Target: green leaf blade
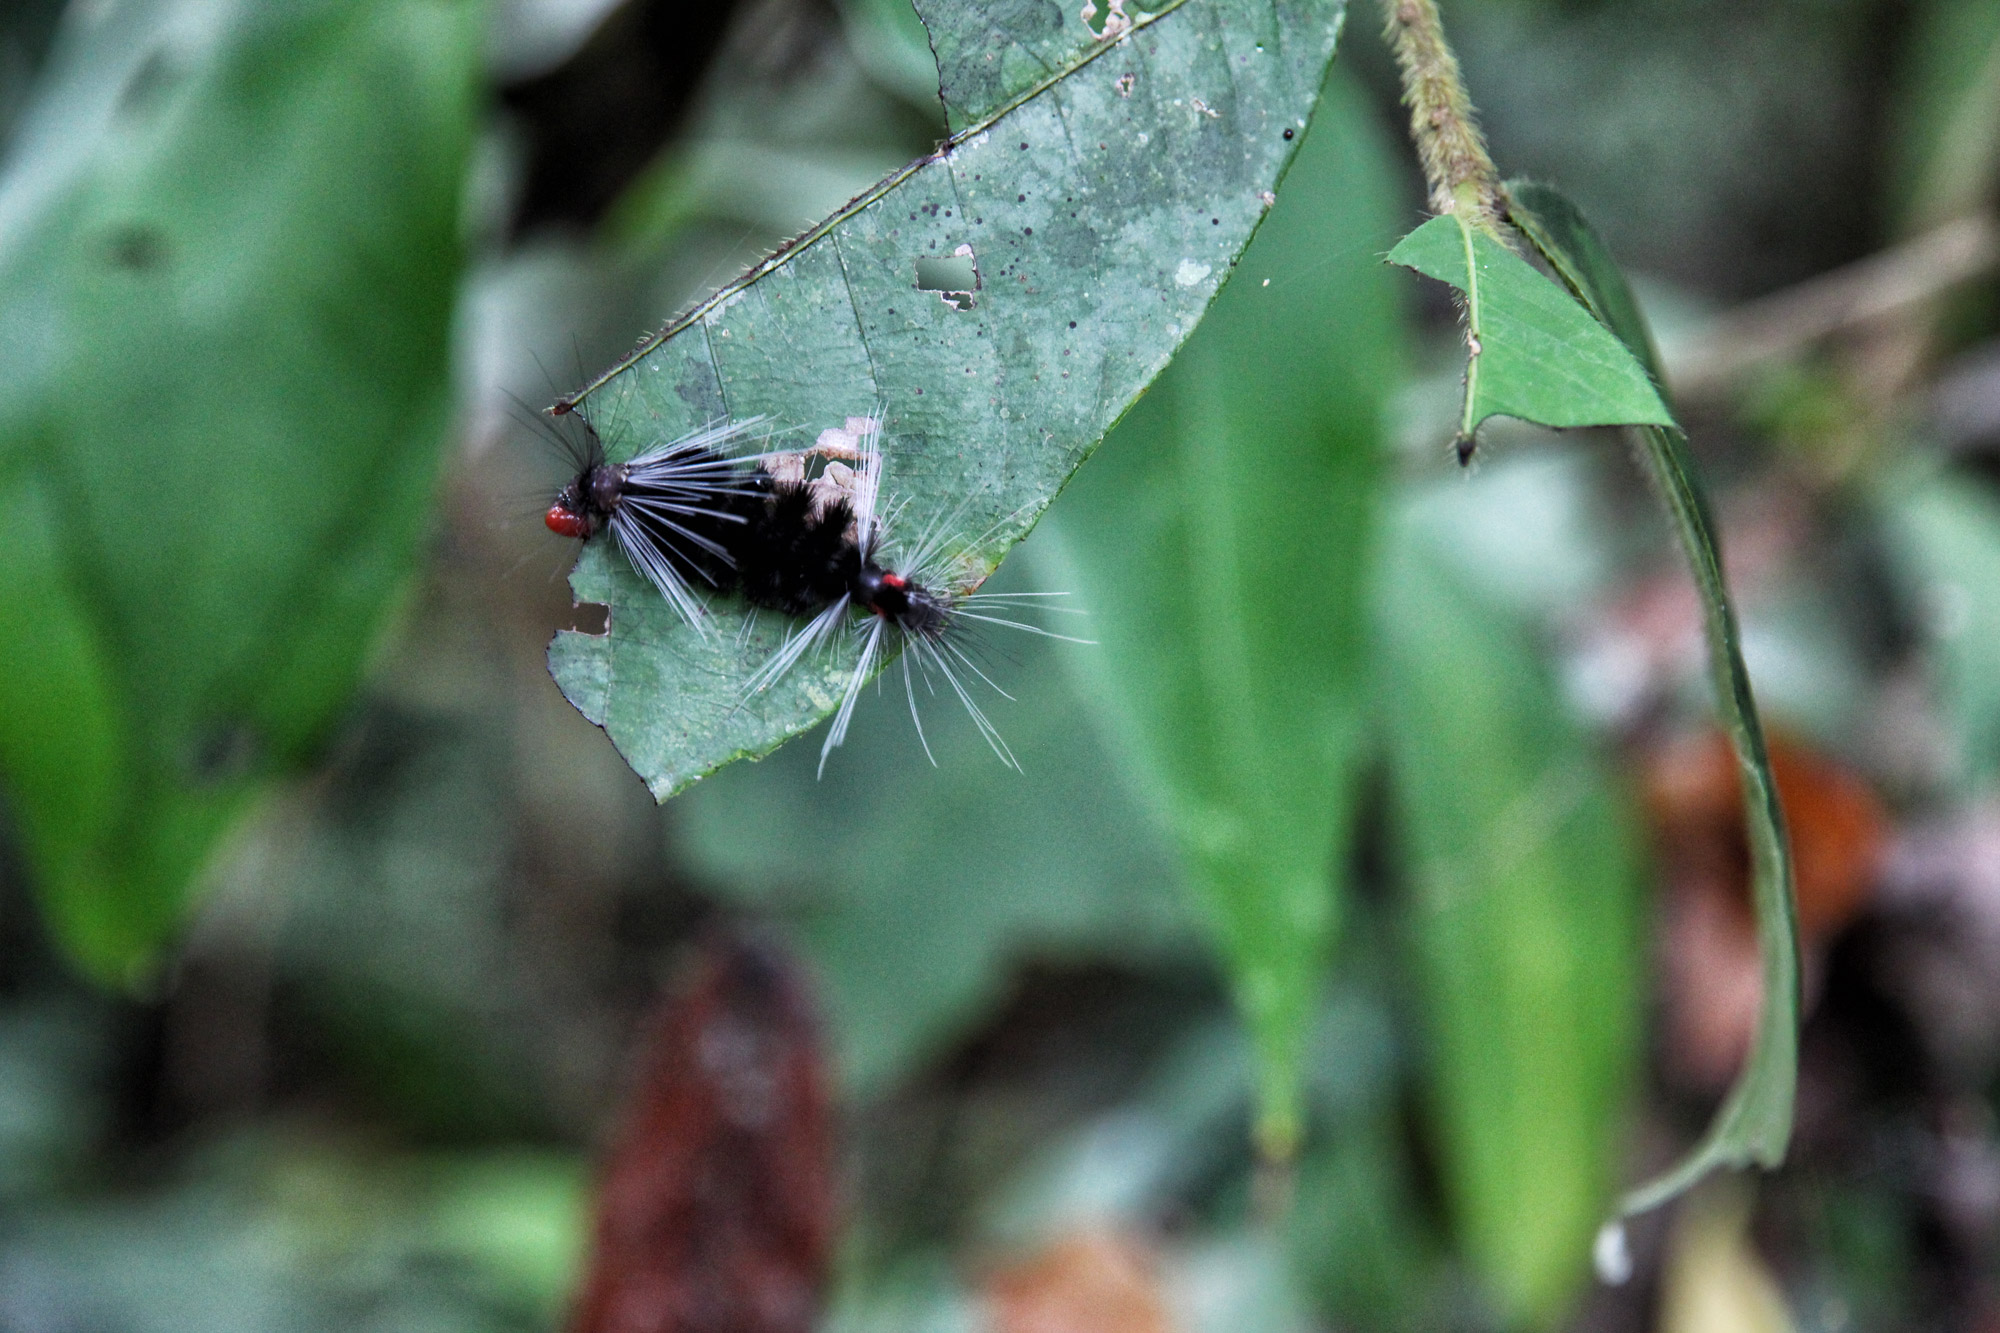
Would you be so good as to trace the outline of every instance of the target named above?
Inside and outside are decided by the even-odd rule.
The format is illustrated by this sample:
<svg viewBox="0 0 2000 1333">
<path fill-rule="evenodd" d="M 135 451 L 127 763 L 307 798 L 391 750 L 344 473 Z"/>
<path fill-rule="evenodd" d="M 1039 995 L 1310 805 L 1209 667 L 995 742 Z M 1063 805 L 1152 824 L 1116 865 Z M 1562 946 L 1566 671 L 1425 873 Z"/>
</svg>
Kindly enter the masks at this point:
<svg viewBox="0 0 2000 1333">
<path fill-rule="evenodd" d="M 1336 77 L 1273 216 L 1201 328 L 1068 492 L 1053 520 L 1058 584 L 1076 589 L 1099 647 L 1067 655 L 1118 743 L 1144 801 L 1171 838 L 1217 932 L 1258 1056 L 1264 1148 L 1282 1157 L 1297 1138 L 1302 1048 L 1340 916 L 1340 882 L 1365 731 L 1365 585 L 1381 483 L 1383 397 L 1401 376 L 1404 317 L 1388 274 L 1364 258 L 1395 224 L 1388 156 L 1352 87 Z"/>
<path fill-rule="evenodd" d="M 265 781 L 304 758 L 352 691 L 371 639 L 421 536 L 450 410 L 449 345 L 459 263 L 460 195 L 476 111 L 482 12 L 476 4 L 437 0 L 243 7 L 229 22 L 187 24 L 178 0 L 128 0 L 116 17 L 70 29 L 0 183 L 0 338 L 26 354 L 0 360 L 0 473 L 51 498 L 53 534 L 44 573 L 0 582 L 0 621 L 35 618 L 40 598 L 67 597 L 100 665 L 96 703 L 53 731 L 7 715 L 1 728 L 40 738 L 0 756 L 0 780 L 19 804 L 44 905 L 60 939 L 98 977 L 134 982 L 181 917 L 214 842 Z M 119 788 L 103 818 L 56 835 L 42 795 L 75 754 L 112 746 Z M 54 688 L 43 679 L 0 705 Z"/>
<path fill-rule="evenodd" d="M 1613 1196 L 1629 1097 L 1641 1052 L 1641 874 L 1630 803 L 1564 702 L 1522 621 L 1450 566 L 1466 491 L 1455 484 L 1419 494 L 1397 519 L 1376 588 L 1376 627 L 1398 844 L 1413 883 L 1408 932 L 1432 1055 L 1429 1102 L 1447 1200 L 1466 1254 L 1510 1326 L 1548 1326 L 1562 1317 L 1587 1273 L 1590 1240 Z"/>
<path fill-rule="evenodd" d="M 1056 69 L 1007 66 L 1005 97 L 942 151 L 896 174 L 678 322 L 587 390 L 584 400 L 614 459 L 725 416 L 767 415 L 811 440 L 819 429 L 884 409 L 884 494 L 903 504 L 913 530 L 941 520 L 976 544 L 962 556 L 963 585 L 983 578 L 1188 335 L 1258 224 L 1315 97 L 1341 23 L 1339 6 L 1189 0 L 1145 17 L 1122 42 L 1084 42 Z M 557 680 L 661 799 L 734 757 L 763 754 L 833 710 L 851 663 L 821 658 L 750 700 L 744 685 L 780 642 L 786 625 L 719 599 L 703 635 L 685 626 L 623 562 L 593 542 L 571 578 L 577 597 L 611 608 L 606 636 L 559 635 L 549 658 Z M 996 26 L 976 7 L 933 5 L 924 12 L 947 73 L 984 60 L 984 37 L 955 46 L 941 34 L 948 27 L 976 36 Z M 967 247 L 980 277 L 969 308 L 917 287 L 917 260 L 953 255 Z"/>
<path fill-rule="evenodd" d="M 1671 424 L 1673 419 L 1648 373 L 1623 344 L 1562 290 L 1495 238 L 1445 215 L 1431 219 L 1404 238 L 1389 254 L 1389 261 L 1445 282 L 1466 294 L 1473 350 L 1461 436 L 1468 438 L 1487 417 L 1501 414 L 1558 428 L 1634 424 Z"/>
<path fill-rule="evenodd" d="M 1682 432 L 1670 422 L 1639 429 L 1640 455 L 1689 563 L 1701 601 L 1716 708 L 1738 758 L 1751 851 L 1752 893 L 1758 928 L 1763 996 L 1753 1045 L 1742 1071 L 1703 1138 L 1681 1162 L 1658 1178 L 1627 1193 L 1618 1206 L 1623 1215 L 1640 1213 L 1676 1197 L 1717 1167 L 1776 1166 L 1783 1162 L 1791 1132 L 1797 1068 L 1801 975 L 1791 853 L 1768 752 L 1741 646 L 1740 631 L 1725 580 L 1717 531 Z M 1636 359 L 1657 367 L 1657 358 L 1636 301 L 1605 247 L 1573 204 L 1548 187 L 1517 182 L 1509 187 L 1510 213 L 1586 309 L 1624 340 Z"/>
</svg>

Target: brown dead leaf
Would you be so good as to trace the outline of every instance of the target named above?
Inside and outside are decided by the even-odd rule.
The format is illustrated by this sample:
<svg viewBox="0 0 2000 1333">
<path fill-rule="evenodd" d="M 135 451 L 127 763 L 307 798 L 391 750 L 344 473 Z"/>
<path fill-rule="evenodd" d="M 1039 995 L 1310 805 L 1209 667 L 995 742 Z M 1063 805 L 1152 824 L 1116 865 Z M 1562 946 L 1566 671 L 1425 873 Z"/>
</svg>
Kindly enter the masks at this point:
<svg viewBox="0 0 2000 1333">
<path fill-rule="evenodd" d="M 810 1333 L 815 1323 L 834 1233 L 831 1118 L 817 1027 L 799 970 L 774 946 L 720 935 L 703 945 L 683 985 L 656 1019 L 621 1132 L 606 1162 L 598 1203 L 593 1256 L 572 1333 Z"/>
<path fill-rule="evenodd" d="M 1771 761 L 1792 842 L 1801 933 L 1809 940 L 1820 941 L 1839 931 L 1859 909 L 1880 868 L 1889 833 L 1888 817 L 1864 780 L 1839 760 L 1797 741 L 1774 735 L 1770 742 Z M 1645 784 L 1649 813 L 1668 877 L 1677 884 L 1693 879 L 1749 909 L 1748 854 L 1739 776 L 1732 750 L 1722 732 L 1712 731 L 1662 747 L 1647 759 Z"/>
<path fill-rule="evenodd" d="M 1738 770 L 1729 742 L 1718 730 L 1661 746 L 1645 762 L 1646 803 L 1666 890 L 1662 920 L 1664 981 L 1670 1063 L 1679 1074 L 1698 1087 L 1719 1088 L 1728 1082 L 1747 1052 L 1761 999 L 1761 971 L 1750 894 L 1749 854 Z M 1810 956 L 1856 915 L 1880 874 L 1889 839 L 1888 817 L 1865 782 L 1837 759 L 1783 736 L 1770 741 L 1772 765 L 1792 842 L 1802 948 Z"/>
<path fill-rule="evenodd" d="M 1104 1230 L 1075 1232 L 1057 1240 L 1020 1263 L 993 1273 L 983 1285 L 993 1333 L 1170 1333 L 1171 1328 L 1152 1251 L 1134 1239 Z"/>
</svg>

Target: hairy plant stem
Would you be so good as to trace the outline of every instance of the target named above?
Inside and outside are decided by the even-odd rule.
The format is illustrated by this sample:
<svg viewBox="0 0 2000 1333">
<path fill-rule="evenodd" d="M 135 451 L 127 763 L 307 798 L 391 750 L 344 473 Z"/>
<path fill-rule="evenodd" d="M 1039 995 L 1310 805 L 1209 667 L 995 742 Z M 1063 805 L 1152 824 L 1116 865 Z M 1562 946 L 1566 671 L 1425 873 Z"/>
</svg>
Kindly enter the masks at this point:
<svg viewBox="0 0 2000 1333">
<path fill-rule="evenodd" d="M 1435 0 L 1383 0 L 1387 17 L 1386 34 L 1401 72 L 1404 102 L 1411 110 L 1411 132 L 1429 188 L 1431 205 L 1436 214 L 1454 214 L 1464 222 L 1506 242 L 1501 223 L 1504 213 L 1499 177 L 1487 149 L 1455 56 L 1446 42 Z"/>
</svg>

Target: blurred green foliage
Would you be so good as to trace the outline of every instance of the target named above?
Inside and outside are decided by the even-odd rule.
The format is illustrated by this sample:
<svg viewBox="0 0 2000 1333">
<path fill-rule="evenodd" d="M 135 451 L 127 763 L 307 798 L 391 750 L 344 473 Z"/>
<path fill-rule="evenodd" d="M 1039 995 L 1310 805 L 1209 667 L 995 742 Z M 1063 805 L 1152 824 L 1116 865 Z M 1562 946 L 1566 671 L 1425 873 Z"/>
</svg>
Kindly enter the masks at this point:
<svg viewBox="0 0 2000 1333">
<path fill-rule="evenodd" d="M 1077 1227 L 1143 1237 L 1183 1329 L 1646 1328 L 1665 1242 L 1635 1227 L 1636 1282 L 1592 1289 L 1585 1242 L 1614 1190 L 1695 1133 L 1707 1104 L 1660 1059 L 1639 1079 L 1649 940 L 1628 756 L 1708 707 L 1699 664 L 1654 628 L 1683 578 L 1640 484 L 1605 440 L 1493 426 L 1469 477 L 1448 462 L 1464 357 L 1446 300 L 1378 263 L 1420 197 L 1381 145 L 1395 100 L 1363 13 L 1274 210 L 1198 333 L 991 587 L 1074 591 L 1098 646 L 1002 642 L 989 670 L 1019 701 L 992 710 L 1027 773 L 1000 771 L 964 718 L 927 706 L 928 764 L 895 687 L 869 696 L 826 782 L 809 743 L 715 775 L 664 813 L 548 683 L 540 648 L 569 609 L 559 551 L 513 517 L 530 446 L 487 447 L 507 392 L 538 402 L 938 136 L 926 34 L 898 0 L 744 6 L 671 131 L 588 231 L 509 234 L 522 139 L 494 108 L 479 7 L 412 0 L 274 6 L 127 2 L 0 14 L 0 503 L 0 771 L 12 857 L 0 854 L 0 1327 L 523 1330 L 556 1325 L 583 1246 L 591 1148 L 616 1114 L 628 1039 L 695 923 L 718 914 L 773 923 L 820 979 L 851 1153 L 849 1238 L 829 1328 L 976 1327 L 982 1273 Z M 1980 917 L 1941 916 L 1868 952 L 1937 883 L 1979 887 L 1993 766 L 2000 528 L 1988 439 L 1931 422 L 1925 382 L 1870 403 L 1859 341 L 1696 404 L 1694 442 L 1722 495 L 1759 693 L 1894 795 L 1896 896 L 1818 962 L 1807 1120 L 1795 1163 L 1766 1187 L 1756 1235 L 1803 1327 L 1944 1327 L 1996 1279 L 1976 1186 L 1991 1165 L 1992 1012 Z M 1558 179 L 1602 221 L 1663 333 L 1990 198 L 1992 6 L 1819 0 L 1462 0 L 1447 11 L 1503 162 Z M 26 890 L 98 976 L 132 982 L 205 878 L 219 885 L 143 1003 L 75 987 L 28 920 Z M 1248 1136 L 1260 1091 L 1299 1127 L 1295 1172 L 1261 1175 Z M 1283 978 L 1248 1034 L 1209 942 L 1218 923 L 1242 968 Z M 1759 415 L 1755 389 L 1811 373 L 1814 410 Z M 454 384 L 473 409 L 446 488 L 434 485 Z M 1939 324 L 1942 347 L 1995 332 L 1976 299 Z"/>
<path fill-rule="evenodd" d="M 1396 228 L 1389 155 L 1352 84 L 1335 78 L 1276 207 L 1198 332 L 1069 490 L 1056 516 L 1056 582 L 1077 589 L 1100 647 L 1074 656 L 1086 696 L 1109 727 L 1146 810 L 1169 835 L 1218 932 L 1239 1003 L 1257 1040 L 1264 1109 L 1260 1135 L 1274 1158 L 1290 1157 L 1300 1136 L 1303 1045 L 1339 919 L 1339 877 L 1348 855 L 1365 730 L 1365 600 L 1382 468 L 1381 425 L 1406 354 L 1395 279 L 1373 259 Z"/>
<path fill-rule="evenodd" d="M 267 778 L 303 762 L 352 694 L 369 644 L 427 526 L 450 409 L 449 336 L 460 265 L 461 198 L 475 114 L 482 9 L 468 0 L 293 5 L 227 23 L 191 24 L 181 4 L 133 2 L 70 16 L 38 102 L 17 131 L 0 192 L 0 336 L 11 349 L 0 372 L 0 495 L 22 522 L 0 578 L 0 618 L 11 647 L 0 695 L 0 760 L 50 922 L 71 952 L 100 978 L 137 983 L 176 925 L 213 844 Z"/>
<path fill-rule="evenodd" d="M 1989 790 L 2000 770 L 2000 675 L 1992 668 L 2000 649 L 2000 503 L 1979 484 L 1950 476 L 1912 477 L 1883 496 L 1885 528 L 1915 606 L 1937 642 L 1931 667 L 1938 696 L 1949 712 L 1953 775 L 1973 790 Z"/>
<path fill-rule="evenodd" d="M 1591 1237 L 1606 1215 L 1619 1172 L 1622 1121 L 1639 1055 L 1639 870 L 1629 802 L 1567 710 L 1519 619 L 1452 554 L 1467 497 L 1442 489 L 1407 508 L 1392 531 L 1375 613 L 1400 845 L 1410 881 L 1407 930 L 1429 1034 L 1431 1096 L 1447 1190 L 1462 1243 L 1509 1324 L 1548 1326 L 1559 1318 L 1584 1275 Z"/>
</svg>

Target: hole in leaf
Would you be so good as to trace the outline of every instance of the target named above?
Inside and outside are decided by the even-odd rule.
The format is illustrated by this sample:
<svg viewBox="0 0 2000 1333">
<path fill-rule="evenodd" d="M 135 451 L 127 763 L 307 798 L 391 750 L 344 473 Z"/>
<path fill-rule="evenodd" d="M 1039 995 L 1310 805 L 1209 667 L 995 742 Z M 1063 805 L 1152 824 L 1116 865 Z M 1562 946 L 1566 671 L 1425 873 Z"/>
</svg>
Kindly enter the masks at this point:
<svg viewBox="0 0 2000 1333">
<path fill-rule="evenodd" d="M 573 632 L 599 637 L 609 634 L 610 608 L 604 603 L 582 602 L 573 604 L 567 622 L 559 628 Z"/>
<path fill-rule="evenodd" d="M 974 293 L 980 288 L 981 282 L 974 254 L 969 245 L 960 245 L 951 255 L 936 257 L 919 257 L 916 266 L 916 285 L 919 290 L 938 292 L 945 303 L 958 310 L 970 310 L 974 304 Z"/>
</svg>

